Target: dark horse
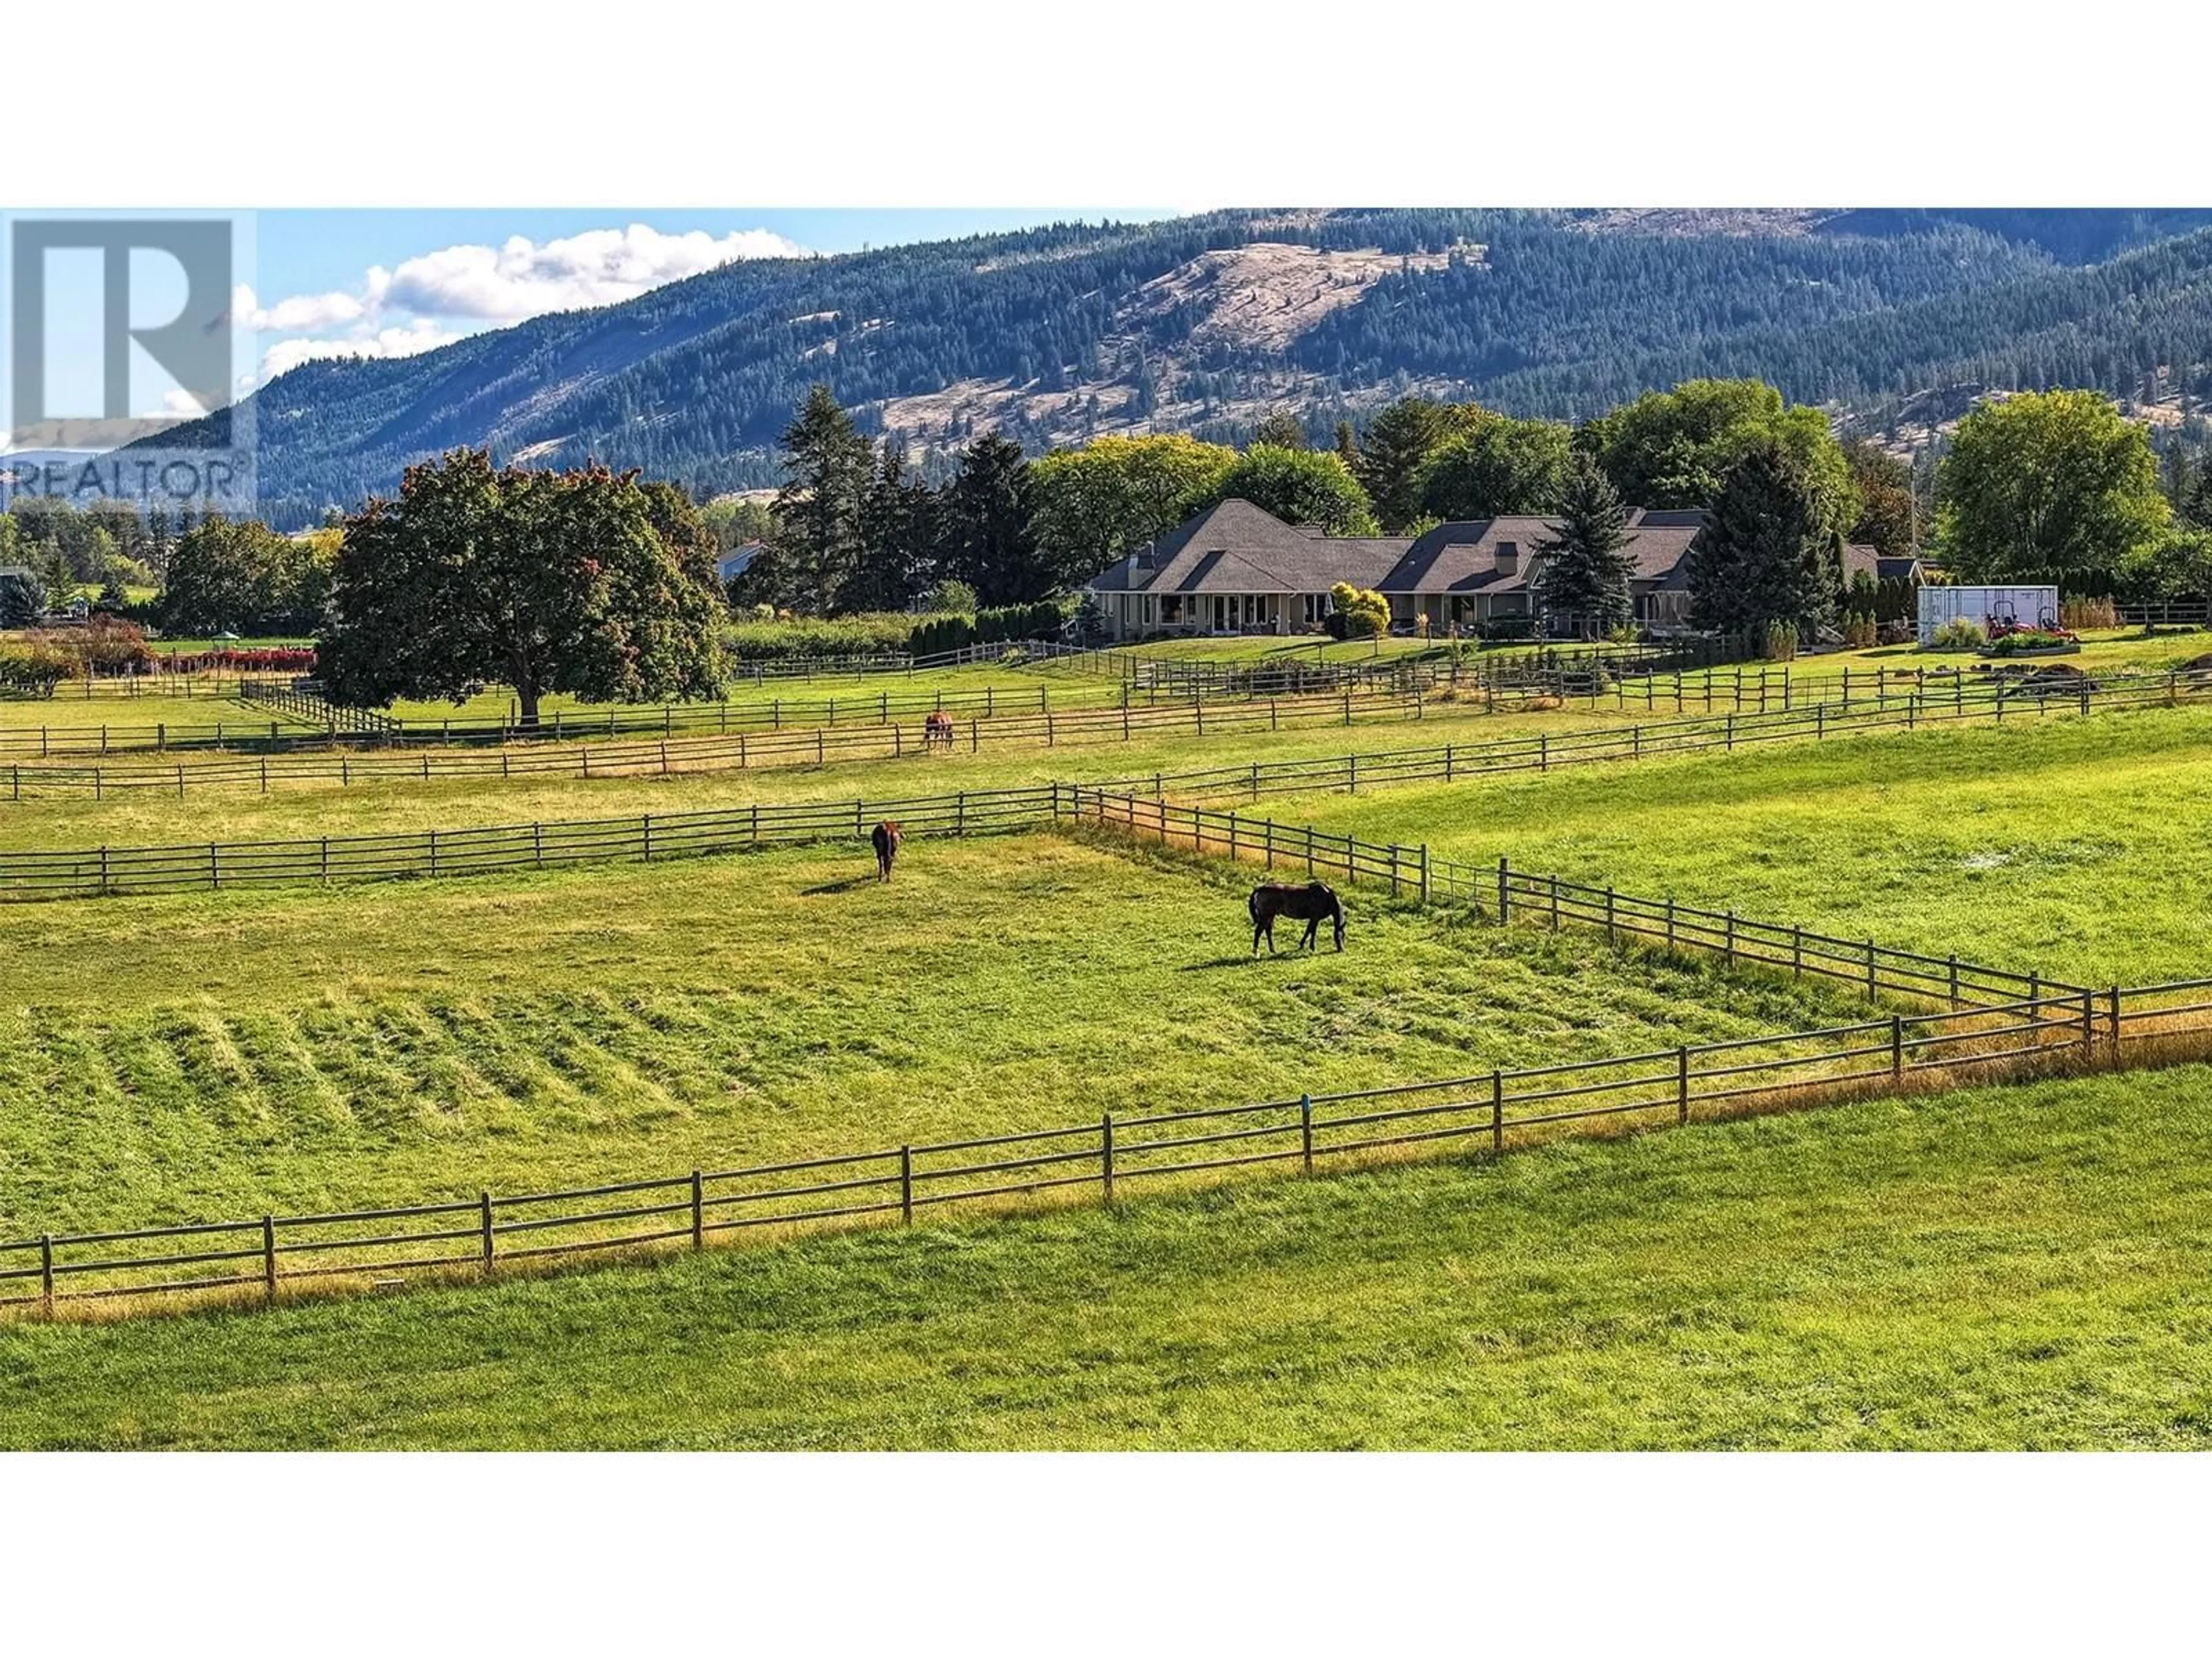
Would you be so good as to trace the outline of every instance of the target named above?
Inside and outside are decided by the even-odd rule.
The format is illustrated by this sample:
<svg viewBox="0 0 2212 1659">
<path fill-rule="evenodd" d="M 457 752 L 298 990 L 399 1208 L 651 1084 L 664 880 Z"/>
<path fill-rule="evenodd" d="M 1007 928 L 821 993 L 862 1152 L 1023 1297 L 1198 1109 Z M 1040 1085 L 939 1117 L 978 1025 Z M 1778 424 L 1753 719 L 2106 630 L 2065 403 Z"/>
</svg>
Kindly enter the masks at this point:
<svg viewBox="0 0 2212 1659">
<path fill-rule="evenodd" d="M 1255 927 L 1253 951 L 1256 956 L 1262 937 L 1266 939 L 1270 953 L 1273 953 L 1273 926 L 1279 915 L 1307 921 L 1301 948 L 1316 949 L 1319 922 L 1325 918 L 1333 921 L 1334 948 L 1342 951 L 1346 930 L 1346 911 L 1340 900 L 1329 886 L 1317 881 L 1301 886 L 1275 884 L 1264 884 L 1253 890 L 1247 906 Z"/>
<path fill-rule="evenodd" d="M 896 822 L 885 821 L 878 823 L 871 833 L 871 840 L 877 856 L 879 881 L 888 881 L 890 878 L 894 861 L 902 840 L 900 826 Z"/>
</svg>

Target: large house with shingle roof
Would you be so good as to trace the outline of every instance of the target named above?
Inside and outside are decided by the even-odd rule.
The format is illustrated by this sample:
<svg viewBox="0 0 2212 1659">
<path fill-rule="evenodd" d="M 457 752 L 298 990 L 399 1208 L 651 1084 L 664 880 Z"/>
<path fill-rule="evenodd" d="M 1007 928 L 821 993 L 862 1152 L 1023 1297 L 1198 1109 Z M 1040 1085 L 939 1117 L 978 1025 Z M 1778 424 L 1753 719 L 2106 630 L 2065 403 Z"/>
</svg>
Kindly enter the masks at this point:
<svg viewBox="0 0 2212 1659">
<path fill-rule="evenodd" d="M 1095 577 L 1085 588 L 1113 637 L 1127 639 L 1162 631 L 1210 633 L 1297 633 L 1319 623 L 1329 610 L 1329 591 L 1338 581 L 1382 592 L 1390 602 L 1394 625 L 1414 628 L 1425 618 L 1431 632 L 1472 631 L 1533 616 L 1532 582 L 1539 545 L 1556 535 L 1554 525 L 1540 516 L 1512 516 L 1442 524 L 1416 538 L 1325 538 L 1316 526 L 1292 526 L 1248 501 L 1232 499 L 1206 509 Z M 1638 622 L 1661 628 L 1686 626 L 1688 594 L 1682 558 L 1705 520 L 1702 511 L 1635 511 L 1630 514 L 1628 550 L 1636 565 L 1631 589 Z M 1577 618 L 1550 618 L 1551 631 L 1572 633 Z"/>
</svg>

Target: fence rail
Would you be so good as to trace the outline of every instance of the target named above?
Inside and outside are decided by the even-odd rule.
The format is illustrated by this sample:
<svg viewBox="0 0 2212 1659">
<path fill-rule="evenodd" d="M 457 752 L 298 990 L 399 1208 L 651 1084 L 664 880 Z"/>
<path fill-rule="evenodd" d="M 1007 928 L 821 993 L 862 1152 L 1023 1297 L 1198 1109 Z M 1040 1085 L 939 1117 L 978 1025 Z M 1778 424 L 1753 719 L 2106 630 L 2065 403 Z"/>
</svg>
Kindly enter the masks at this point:
<svg viewBox="0 0 2212 1659">
<path fill-rule="evenodd" d="M 1174 846 L 1310 877 L 1334 875 L 1388 885 L 1394 896 L 1415 896 L 1424 902 L 1461 902 L 1502 925 L 1532 922 L 1556 931 L 1566 924 L 1604 931 L 1610 944 L 1634 940 L 1714 955 L 1730 966 L 1747 964 L 1843 981 L 1874 998 L 1887 994 L 1955 1009 L 2038 999 L 2053 992 L 2078 998 L 2085 989 L 2036 972 L 2019 973 L 1949 956 L 1940 957 L 1695 906 L 1514 870 L 1504 858 L 1492 868 L 1433 857 L 1427 847 L 1379 843 L 1266 818 L 1079 785 L 1064 785 L 1054 813 L 1073 823 L 1100 824 Z"/>
<path fill-rule="evenodd" d="M 413 1274 L 490 1276 L 504 1267 L 584 1254 L 707 1246 L 762 1233 L 788 1237 L 860 1224 L 913 1224 L 924 1212 L 984 1204 L 1000 1209 L 1071 1199 L 1112 1203 L 1125 1193 L 1262 1166 L 1303 1172 L 1426 1153 L 1503 1152 L 1577 1125 L 1659 1127 L 1712 1116 L 2054 1066 L 2128 1062 L 2132 1044 L 2199 1026 L 2212 1006 L 2212 980 L 2130 989 L 2054 994 L 1958 1012 L 1891 1016 L 1810 1030 L 1218 1108 L 1119 1116 L 1032 1130 L 647 1177 L 523 1194 L 479 1194 L 411 1205 L 42 1235 L 0 1243 L 0 1307 L 53 1316 L 66 1304 L 229 1293 L 276 1302 L 289 1287 L 397 1285 Z"/>
<path fill-rule="evenodd" d="M 2060 682 L 2021 678 L 1954 681 L 1934 690 L 1885 691 L 1757 712 L 1683 718 L 1306 761 L 1262 763 L 1160 775 L 1182 788 L 1348 788 L 1372 783 L 1563 767 L 1602 760 L 1628 760 L 1890 728 L 2189 701 L 2212 695 L 2212 674 L 2174 672 Z M 268 740 L 231 741 L 249 753 L 191 762 L 9 763 L 0 766 L 0 801 L 151 791 L 183 795 L 194 789 L 259 790 L 453 779 L 597 777 L 738 770 L 926 756 L 932 747 L 925 721 L 866 725 L 573 744 L 475 747 L 465 743 L 334 749 L 319 739 L 304 752 L 268 751 Z M 1403 695 L 1381 691 L 1053 710 L 956 721 L 948 735 L 954 747 L 1085 745 L 1185 732 L 1196 737 L 1425 717 L 1429 706 L 1418 690 Z"/>
<path fill-rule="evenodd" d="M 538 866 L 734 851 L 775 842 L 826 840 L 888 816 L 927 834 L 951 811 L 964 833 L 990 814 L 1004 827 L 1056 817 L 1064 799 L 1115 793 L 1196 798 L 1357 790 L 1364 784 L 1443 781 L 1735 748 L 1763 742 L 1989 717 L 2002 720 L 2008 705 L 2037 711 L 2169 704 L 2212 690 L 2212 676 L 2165 676 L 2144 685 L 2087 687 L 2062 699 L 1992 700 L 1929 708 L 1916 697 L 1899 706 L 1830 712 L 1826 705 L 1782 712 L 1518 737 L 1471 744 L 1188 770 L 1091 785 L 1056 784 L 908 797 L 425 831 L 410 835 L 0 852 L 0 902 L 217 889 L 226 885 L 471 874 Z M 186 788 L 187 768 L 143 779 L 141 787 Z M 520 758 L 502 753 L 488 758 L 514 775 Z M 10 769 L 9 787 L 20 793 L 27 769 Z M 439 775 L 421 756 L 413 763 L 423 778 Z M 586 753 L 579 775 L 594 775 Z M 366 763 L 341 757 L 341 769 Z"/>
</svg>

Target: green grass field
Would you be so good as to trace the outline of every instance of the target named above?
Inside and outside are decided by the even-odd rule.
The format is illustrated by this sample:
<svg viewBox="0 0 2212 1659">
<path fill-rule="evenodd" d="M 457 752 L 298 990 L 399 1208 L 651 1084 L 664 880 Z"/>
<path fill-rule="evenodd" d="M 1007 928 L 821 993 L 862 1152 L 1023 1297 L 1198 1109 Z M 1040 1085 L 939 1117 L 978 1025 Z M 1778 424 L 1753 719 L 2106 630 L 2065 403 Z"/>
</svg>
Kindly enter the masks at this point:
<svg viewBox="0 0 2212 1659">
<path fill-rule="evenodd" d="M 1859 937 L 2099 986 L 2212 975 L 2212 775 L 2205 763 L 2212 709 L 2146 709 L 1963 730 L 1902 732 L 1443 786 L 1419 785 L 1261 804 L 1269 814 L 1379 840 L 1429 843 L 1436 854 L 1489 865 L 1503 855 L 1526 869 Z"/>
<path fill-rule="evenodd" d="M 1054 780 L 1099 781 L 1273 761 L 1481 741 L 1620 723 L 1613 712 L 1556 708 L 1541 713 L 1486 715 L 1475 703 L 1429 703 L 1418 720 L 1390 706 L 1344 727 L 1332 716 L 1274 732 L 1249 730 L 1197 738 L 1188 729 L 1140 729 L 1126 743 L 1108 731 L 1097 740 L 1049 745 L 1042 738 L 896 759 L 769 767 L 686 775 L 416 781 L 391 777 L 355 787 L 283 785 L 264 798 L 247 786 L 200 793 L 189 789 L 191 767 L 238 758 L 210 751 L 123 757 L 164 769 L 160 787 L 0 804 L 0 848 L 17 849 L 394 832 L 477 824 L 685 811 L 764 802 L 897 799 L 956 791 L 1043 784 Z M 181 799 L 167 785 L 169 766 L 187 768 L 187 793 Z M 0 793 L 6 789 L 5 757 L 0 756 Z"/>
<path fill-rule="evenodd" d="M 24 744 L 14 733 L 34 733 L 41 727 L 82 736 L 108 726 L 117 744 L 151 744 L 157 726 L 202 732 L 219 724 L 245 732 L 258 727 L 265 732 L 273 722 L 284 730 L 307 729 L 289 716 L 262 705 L 246 703 L 235 698 L 150 693 L 135 696 L 70 696 L 65 688 L 54 697 L 43 699 L 0 698 L 0 734 L 9 738 L 0 757 L 19 754 Z"/>
<path fill-rule="evenodd" d="M 837 721 L 854 724 L 877 718 L 887 697 L 894 717 L 910 713 L 917 701 L 941 695 L 961 702 L 989 696 L 1009 711 L 1037 708 L 1042 690 L 1054 708 L 1119 702 L 1120 681 L 1094 675 L 1047 675 L 1036 670 L 980 665 L 966 667 L 876 674 L 732 679 L 723 697 L 733 709 L 765 710 L 777 703 L 792 711 L 792 723 L 823 724 L 834 700 Z M 386 712 L 410 720 L 456 722 L 514 720 L 519 712 L 511 690 L 495 685 L 459 704 L 445 700 L 401 700 Z M 611 706 L 554 693 L 541 702 L 541 717 L 550 721 L 556 710 L 572 717 L 605 717 Z M 635 711 L 612 705 L 617 716 Z"/>
<path fill-rule="evenodd" d="M 838 1238 L 530 1280 L 117 1325 L 0 1328 L 0 1443 L 18 1447 L 1973 1449 L 2203 1449 L 2211 1444 L 2212 1070 L 2188 1068 L 1851 1106 L 1462 1163 L 1336 1177 L 1250 1181 L 1197 1196 Z"/>
<path fill-rule="evenodd" d="M 1243 899 L 1250 872 L 1108 842 L 1043 836 L 915 844 L 888 887 L 865 852 L 792 852 L 497 878 L 15 907 L 0 921 L 0 1097 L 20 1104 L 0 1118 L 0 1233 L 13 1235 L 512 1192 L 890 1146 L 1443 1076 L 1829 1023 L 1846 994 L 1682 964 L 1625 963 L 1589 933 L 1506 935 L 1359 894 L 1346 952 L 1252 961 Z"/>
</svg>

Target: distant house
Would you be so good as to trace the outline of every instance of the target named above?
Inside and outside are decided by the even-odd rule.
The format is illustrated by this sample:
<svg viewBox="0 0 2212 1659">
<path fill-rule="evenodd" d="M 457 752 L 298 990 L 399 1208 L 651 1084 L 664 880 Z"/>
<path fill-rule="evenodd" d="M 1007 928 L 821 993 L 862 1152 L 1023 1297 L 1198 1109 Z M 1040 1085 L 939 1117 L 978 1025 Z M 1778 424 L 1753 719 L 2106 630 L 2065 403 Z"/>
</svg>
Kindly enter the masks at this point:
<svg viewBox="0 0 2212 1659">
<path fill-rule="evenodd" d="M 725 587 L 747 570 L 762 550 L 763 544 L 756 538 L 719 556 L 716 561 L 717 580 Z"/>
<path fill-rule="evenodd" d="M 1847 586 L 1862 574 L 1875 582 L 1899 581 L 1917 586 L 1925 580 L 1922 561 L 1916 556 L 1885 556 L 1871 544 L 1850 544 L 1844 548 L 1844 579 Z"/>
<path fill-rule="evenodd" d="M 1328 613 L 1330 588 L 1340 581 L 1382 592 L 1390 603 L 1394 626 L 1413 627 L 1424 617 L 1432 632 L 1476 629 L 1516 618 L 1533 618 L 1532 580 L 1542 557 L 1535 550 L 1556 533 L 1552 522 L 1533 514 L 1443 524 L 1416 538 L 1328 538 L 1314 526 L 1292 526 L 1248 501 L 1232 499 L 1209 508 L 1093 578 L 1085 589 L 1114 638 L 1130 638 L 1160 630 L 1205 633 L 1295 633 L 1318 623 Z M 1686 626 L 1687 591 L 1681 559 L 1705 519 L 1702 511 L 1631 511 L 1628 550 L 1636 567 L 1631 586 L 1638 621 L 1661 629 Z M 1547 618 L 1552 632 L 1576 632 L 1579 618 Z"/>
</svg>

